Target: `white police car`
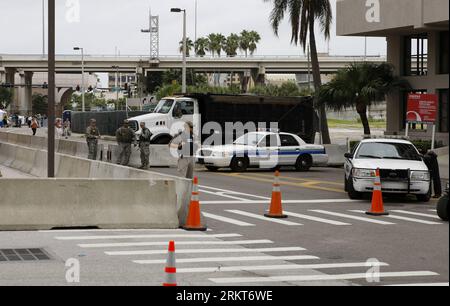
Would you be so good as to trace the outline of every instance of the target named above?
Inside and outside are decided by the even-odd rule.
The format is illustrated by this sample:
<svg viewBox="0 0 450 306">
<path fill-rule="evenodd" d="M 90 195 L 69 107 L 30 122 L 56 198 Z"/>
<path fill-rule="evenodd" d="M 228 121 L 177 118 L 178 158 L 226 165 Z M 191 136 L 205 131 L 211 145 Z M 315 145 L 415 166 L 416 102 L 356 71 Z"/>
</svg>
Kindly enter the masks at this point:
<svg viewBox="0 0 450 306">
<path fill-rule="evenodd" d="M 363 193 L 368 193 L 372 192 L 377 169 L 380 169 L 380 175 L 383 193 L 408 194 L 416 195 L 418 200 L 424 202 L 429 202 L 431 195 L 431 190 L 430 173 L 427 167 L 415 146 L 410 142 L 406 140 L 396 139 L 365 139 L 358 144 L 354 149 L 352 153 L 345 154 L 345 189 L 351 199 L 360 199 Z"/>
<path fill-rule="evenodd" d="M 197 163 L 204 165 L 209 171 L 216 171 L 221 168 L 230 168 L 235 172 L 243 172 L 250 168 L 259 168 L 268 169 L 277 168 L 283 166 L 294 166 L 299 171 L 307 171 L 313 166 L 325 166 L 328 162 L 328 156 L 323 145 L 311 145 L 307 144 L 297 135 L 285 133 L 265 132 L 250 132 L 239 138 L 232 145 L 216 146 L 201 149 L 198 153 L 196 159 Z"/>
</svg>

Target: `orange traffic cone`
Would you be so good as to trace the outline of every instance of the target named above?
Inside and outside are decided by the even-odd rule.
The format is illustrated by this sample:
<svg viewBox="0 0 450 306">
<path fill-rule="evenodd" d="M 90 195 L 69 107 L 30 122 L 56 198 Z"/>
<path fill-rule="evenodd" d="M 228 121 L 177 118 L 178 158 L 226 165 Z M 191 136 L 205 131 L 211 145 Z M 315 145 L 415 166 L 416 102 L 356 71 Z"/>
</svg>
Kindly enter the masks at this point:
<svg viewBox="0 0 450 306">
<path fill-rule="evenodd" d="M 198 177 L 195 177 L 193 181 L 193 188 L 191 200 L 187 219 L 186 223 L 182 228 L 189 231 L 205 231 L 207 230 L 206 226 L 201 225 L 201 215 L 199 199 Z"/>
<path fill-rule="evenodd" d="M 366 213 L 367 215 L 376 216 L 382 216 L 389 215 L 389 213 L 384 211 L 384 206 L 382 194 L 382 186 L 380 176 L 380 171 L 378 168 L 376 171 L 376 176 L 375 180 L 374 185 L 372 200 L 372 206 L 371 211 L 370 211 Z"/>
<path fill-rule="evenodd" d="M 265 214 L 265 217 L 272 218 L 287 218 L 288 216 L 283 214 L 282 201 L 282 197 L 280 187 L 280 173 L 281 172 L 277 171 L 275 173 L 275 177 L 273 185 L 273 189 L 271 202 L 270 209 L 268 214 Z"/>
<path fill-rule="evenodd" d="M 170 241 L 168 251 L 168 256 L 166 265 L 165 269 L 166 277 L 166 282 L 162 284 L 165 287 L 173 287 L 177 286 L 176 277 L 176 268 L 175 247 L 175 243 L 174 241 Z"/>
</svg>

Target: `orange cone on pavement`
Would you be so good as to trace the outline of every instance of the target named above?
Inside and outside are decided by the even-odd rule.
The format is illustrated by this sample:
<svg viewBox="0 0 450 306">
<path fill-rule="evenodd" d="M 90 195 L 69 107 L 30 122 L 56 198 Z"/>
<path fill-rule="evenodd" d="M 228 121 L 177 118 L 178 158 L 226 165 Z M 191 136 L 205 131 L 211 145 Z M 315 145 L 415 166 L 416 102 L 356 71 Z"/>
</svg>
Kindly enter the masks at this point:
<svg viewBox="0 0 450 306">
<path fill-rule="evenodd" d="M 377 169 L 372 198 L 372 206 L 371 211 L 370 211 L 366 213 L 367 215 L 378 216 L 382 216 L 389 215 L 389 213 L 384 211 L 384 204 L 382 194 L 382 186 L 380 176 L 380 169 Z"/>
<path fill-rule="evenodd" d="M 198 177 L 195 177 L 193 181 L 193 188 L 191 200 L 189 207 L 189 210 L 186 223 L 183 227 L 183 229 L 190 231 L 206 231 L 207 229 L 205 225 L 204 227 L 201 223 L 201 214 L 200 207 L 199 196 Z"/>
<path fill-rule="evenodd" d="M 166 265 L 165 269 L 166 277 L 166 282 L 162 284 L 165 287 L 173 287 L 177 286 L 176 277 L 176 268 L 175 247 L 175 243 L 174 241 L 170 241 L 168 251 L 168 256 Z"/>
<path fill-rule="evenodd" d="M 280 186 L 280 172 L 276 170 L 273 186 L 272 197 L 271 202 L 270 209 L 268 214 L 265 214 L 265 217 L 272 218 L 287 218 L 287 216 L 283 214 L 282 202 L 282 198 Z"/>
</svg>

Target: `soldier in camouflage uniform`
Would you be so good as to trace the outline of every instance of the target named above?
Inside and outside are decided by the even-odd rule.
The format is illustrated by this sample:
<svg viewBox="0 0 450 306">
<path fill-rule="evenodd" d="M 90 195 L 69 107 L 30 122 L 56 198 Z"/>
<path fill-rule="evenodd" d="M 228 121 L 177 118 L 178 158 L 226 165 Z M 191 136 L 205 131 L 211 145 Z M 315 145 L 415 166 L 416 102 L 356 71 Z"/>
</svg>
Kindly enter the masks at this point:
<svg viewBox="0 0 450 306">
<path fill-rule="evenodd" d="M 139 137 L 139 145 L 141 153 L 141 169 L 148 169 L 149 167 L 150 146 L 150 145 L 152 134 L 148 128 L 147 129 L 145 123 L 141 123 L 140 125 L 142 133 Z"/>
<path fill-rule="evenodd" d="M 130 128 L 128 120 L 125 120 L 123 126 L 119 128 L 116 132 L 116 137 L 119 147 L 120 153 L 118 158 L 117 163 L 124 166 L 128 166 L 132 151 L 132 144 L 136 144 L 135 136 L 135 132 Z"/>
<path fill-rule="evenodd" d="M 91 118 L 90 122 L 90 126 L 87 127 L 86 132 L 86 138 L 89 151 L 88 159 L 92 160 L 96 160 L 97 156 L 98 141 L 101 137 L 98 129 L 96 126 L 96 120 Z"/>
</svg>

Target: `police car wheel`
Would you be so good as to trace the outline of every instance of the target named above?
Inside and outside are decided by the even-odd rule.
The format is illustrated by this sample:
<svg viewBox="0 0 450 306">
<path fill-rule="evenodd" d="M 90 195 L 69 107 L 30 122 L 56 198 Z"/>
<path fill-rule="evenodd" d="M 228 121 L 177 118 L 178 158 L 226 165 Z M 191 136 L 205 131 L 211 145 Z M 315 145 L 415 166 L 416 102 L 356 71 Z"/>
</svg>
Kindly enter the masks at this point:
<svg viewBox="0 0 450 306">
<path fill-rule="evenodd" d="M 353 182 L 351 176 L 346 182 L 346 190 L 348 194 L 348 197 L 352 200 L 357 200 L 362 198 L 363 194 L 359 192 L 357 192 L 354 188 Z"/>
<path fill-rule="evenodd" d="M 424 202 L 426 203 L 430 201 L 431 199 L 431 192 L 428 193 L 423 195 L 418 195 L 416 196 L 418 201 L 420 202 Z"/>
<path fill-rule="evenodd" d="M 447 194 L 439 199 L 437 206 L 437 213 L 440 218 L 444 221 L 448 221 L 448 201 L 449 199 Z"/>
<path fill-rule="evenodd" d="M 246 158 L 239 157 L 234 157 L 232 161 L 230 166 L 233 172 L 243 172 L 247 170 L 249 163 L 248 159 Z"/>
<path fill-rule="evenodd" d="M 297 171 L 306 172 L 304 171 L 309 171 L 312 166 L 313 160 L 312 162 L 312 157 L 309 155 L 303 155 L 298 157 L 297 161 L 295 166 Z"/>
</svg>

